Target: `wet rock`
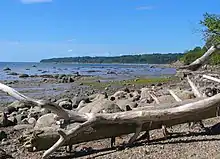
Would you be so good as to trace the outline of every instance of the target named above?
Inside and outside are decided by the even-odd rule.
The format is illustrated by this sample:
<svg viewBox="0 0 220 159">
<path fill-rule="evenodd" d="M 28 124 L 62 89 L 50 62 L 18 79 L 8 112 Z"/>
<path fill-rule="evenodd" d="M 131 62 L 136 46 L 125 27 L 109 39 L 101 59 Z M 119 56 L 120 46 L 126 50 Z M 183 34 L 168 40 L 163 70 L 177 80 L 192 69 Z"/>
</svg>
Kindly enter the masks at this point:
<svg viewBox="0 0 220 159">
<path fill-rule="evenodd" d="M 19 74 L 15 72 L 11 72 L 7 74 L 9 75 L 13 75 L 14 76 L 19 75 Z"/>
<path fill-rule="evenodd" d="M 19 78 L 28 78 L 30 76 L 27 74 L 21 74 L 20 73 Z"/>
<path fill-rule="evenodd" d="M 3 67 L 3 71 L 10 71 L 12 70 L 8 67 L 5 67 L 4 69 Z"/>
<path fill-rule="evenodd" d="M 107 74 L 115 74 L 116 76 L 117 73 L 113 71 L 107 71 Z"/>
<path fill-rule="evenodd" d="M 7 138 L 7 135 L 5 131 L 0 131 L 0 141 Z"/>
<path fill-rule="evenodd" d="M 69 101 L 63 101 L 59 103 L 59 106 L 63 108 L 68 110 L 72 110 L 72 103 Z"/>
<path fill-rule="evenodd" d="M 47 73 L 49 71 L 43 71 L 40 73 Z"/>
<path fill-rule="evenodd" d="M 161 83 L 157 83 L 156 87 L 157 86 L 162 86 L 163 84 Z"/>
<path fill-rule="evenodd" d="M 53 75 L 45 74 L 44 75 L 40 75 L 40 77 L 45 78 L 54 78 L 54 76 Z"/>
<path fill-rule="evenodd" d="M 36 65 L 32 65 L 32 67 L 38 67 Z"/>
</svg>

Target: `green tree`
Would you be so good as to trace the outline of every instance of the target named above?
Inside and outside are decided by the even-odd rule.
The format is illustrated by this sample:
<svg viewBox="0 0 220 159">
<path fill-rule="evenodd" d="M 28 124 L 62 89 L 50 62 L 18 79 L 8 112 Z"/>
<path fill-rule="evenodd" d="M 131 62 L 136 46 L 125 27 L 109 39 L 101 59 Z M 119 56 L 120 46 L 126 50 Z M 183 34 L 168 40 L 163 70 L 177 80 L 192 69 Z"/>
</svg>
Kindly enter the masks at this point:
<svg viewBox="0 0 220 159">
<path fill-rule="evenodd" d="M 204 27 L 203 32 L 204 38 L 206 42 L 205 47 L 209 48 L 212 45 L 220 42 L 220 15 L 214 14 L 205 13 L 204 16 L 203 14 L 204 19 L 200 21 L 201 25 Z"/>
</svg>

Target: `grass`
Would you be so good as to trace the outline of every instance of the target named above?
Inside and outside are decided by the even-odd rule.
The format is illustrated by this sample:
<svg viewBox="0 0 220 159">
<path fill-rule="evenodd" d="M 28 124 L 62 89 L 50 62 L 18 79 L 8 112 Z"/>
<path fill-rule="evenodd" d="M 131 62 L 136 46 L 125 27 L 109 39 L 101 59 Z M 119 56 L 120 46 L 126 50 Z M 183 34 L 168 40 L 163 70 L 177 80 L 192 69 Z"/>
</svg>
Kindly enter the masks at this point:
<svg viewBox="0 0 220 159">
<path fill-rule="evenodd" d="M 169 77 L 155 77 L 143 78 L 139 78 L 130 80 L 116 81 L 101 82 L 97 82 L 97 79 L 96 81 L 92 80 L 88 80 L 82 81 L 80 82 L 83 83 L 85 85 L 92 86 L 92 87 L 101 89 L 105 88 L 109 86 L 120 86 L 125 85 L 123 86 L 130 85 L 145 85 L 161 83 L 166 83 L 168 82 L 177 80 L 177 78 L 173 76 Z"/>
</svg>

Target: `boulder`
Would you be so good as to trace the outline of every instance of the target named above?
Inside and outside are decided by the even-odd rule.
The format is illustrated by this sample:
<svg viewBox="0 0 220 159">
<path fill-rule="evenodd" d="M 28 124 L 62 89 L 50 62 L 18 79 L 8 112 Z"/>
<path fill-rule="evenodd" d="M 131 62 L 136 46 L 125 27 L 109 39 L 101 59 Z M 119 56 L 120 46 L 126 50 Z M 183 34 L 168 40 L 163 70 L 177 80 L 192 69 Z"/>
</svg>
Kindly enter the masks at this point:
<svg viewBox="0 0 220 159">
<path fill-rule="evenodd" d="M 3 71 L 10 71 L 12 70 L 8 67 L 5 67 L 4 69 L 3 67 Z"/>
<path fill-rule="evenodd" d="M 13 75 L 14 76 L 19 75 L 19 74 L 15 72 L 11 72 L 7 74 L 9 75 Z"/>
<path fill-rule="evenodd" d="M 30 76 L 27 74 L 21 74 L 20 73 L 19 78 L 28 78 Z"/>
<path fill-rule="evenodd" d="M 37 121 L 35 125 L 34 129 L 40 129 L 44 127 L 53 127 L 51 126 L 56 125 L 57 119 L 56 120 L 57 116 L 58 115 L 51 113 L 47 114 L 46 114 L 40 117 Z"/>
</svg>

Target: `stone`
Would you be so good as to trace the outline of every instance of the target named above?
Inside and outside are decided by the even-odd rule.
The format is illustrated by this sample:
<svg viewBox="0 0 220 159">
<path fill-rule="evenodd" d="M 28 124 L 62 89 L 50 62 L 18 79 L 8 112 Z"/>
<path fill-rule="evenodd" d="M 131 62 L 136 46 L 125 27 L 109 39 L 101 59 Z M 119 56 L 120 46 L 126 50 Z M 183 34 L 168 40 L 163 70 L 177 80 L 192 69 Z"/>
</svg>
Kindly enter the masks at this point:
<svg viewBox="0 0 220 159">
<path fill-rule="evenodd" d="M 30 76 L 27 74 L 21 74 L 20 73 L 19 78 L 28 78 Z"/>
<path fill-rule="evenodd" d="M 24 103 L 25 102 L 16 101 L 18 100 L 15 101 L 9 105 L 7 106 L 10 107 L 14 107 L 18 110 L 21 108 L 30 108 L 31 106 Z"/>
<path fill-rule="evenodd" d="M 59 103 L 59 106 L 63 108 L 68 110 L 72 110 L 72 103 L 68 101 L 63 101 Z"/>
<path fill-rule="evenodd" d="M 13 127 L 15 131 L 16 130 L 19 131 L 19 130 L 23 130 L 26 129 L 24 130 L 29 129 L 33 129 L 33 126 L 29 124 L 21 124 L 17 125 Z"/>
<path fill-rule="evenodd" d="M 16 108 L 12 106 L 7 106 L 9 107 L 6 107 L 4 111 L 6 114 L 10 114 L 17 111 L 17 109 Z"/>
<path fill-rule="evenodd" d="M 36 119 L 32 117 L 33 118 L 29 118 L 28 121 L 29 124 L 34 125 L 36 124 Z"/>
<path fill-rule="evenodd" d="M 10 75 L 14 76 L 19 75 L 19 74 L 15 72 L 11 72 L 7 74 Z"/>
<path fill-rule="evenodd" d="M 90 101 L 89 97 L 87 96 L 82 96 L 78 97 L 74 97 L 71 101 L 72 101 L 72 106 L 73 108 L 77 108 L 79 104 L 82 100 L 86 103 L 89 103 Z"/>
<path fill-rule="evenodd" d="M 34 129 L 40 129 L 46 127 L 53 127 L 51 126 L 56 125 L 57 119 L 56 121 L 57 116 L 56 114 L 50 113 L 48 114 L 46 114 L 40 117 L 37 121 L 35 125 Z"/>
<path fill-rule="evenodd" d="M 7 135 L 5 131 L 0 131 L 0 141 L 7 138 Z"/>
<path fill-rule="evenodd" d="M 74 79 L 72 77 L 68 77 L 68 83 L 70 83 L 74 82 Z"/>
<path fill-rule="evenodd" d="M 64 79 L 62 78 L 67 76 L 65 74 L 60 74 L 59 76 L 58 74 L 58 79 Z"/>
<path fill-rule="evenodd" d="M 10 71 L 12 70 L 8 67 L 5 67 L 4 69 L 3 67 L 3 71 Z"/>
</svg>

